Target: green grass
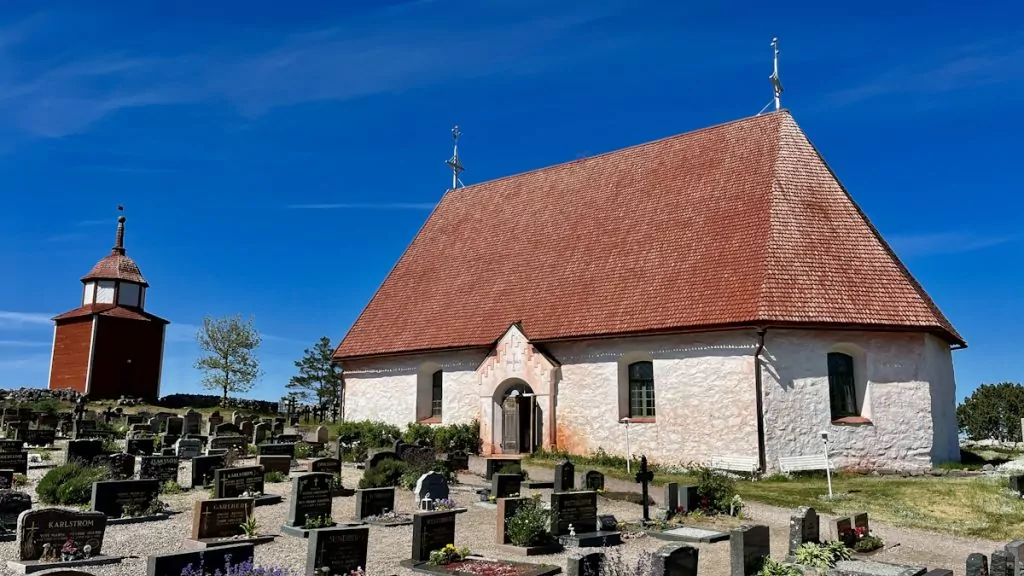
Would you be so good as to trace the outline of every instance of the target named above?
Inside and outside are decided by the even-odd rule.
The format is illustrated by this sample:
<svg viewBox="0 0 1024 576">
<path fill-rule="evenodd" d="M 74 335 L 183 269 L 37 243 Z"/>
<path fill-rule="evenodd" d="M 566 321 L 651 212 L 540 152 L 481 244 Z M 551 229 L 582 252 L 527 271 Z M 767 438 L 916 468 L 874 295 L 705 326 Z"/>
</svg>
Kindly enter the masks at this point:
<svg viewBox="0 0 1024 576">
<path fill-rule="evenodd" d="M 1005 479 L 981 477 L 914 477 L 868 476 L 837 473 L 833 478 L 834 499 L 829 500 L 826 479 L 822 476 L 808 476 L 789 478 L 777 476 L 756 481 L 738 480 L 736 489 L 744 500 L 792 509 L 809 505 L 822 513 L 838 515 L 867 510 L 872 520 L 895 526 L 1001 541 L 1014 540 L 1024 531 L 1024 500 L 1005 490 Z M 670 482 L 695 483 L 692 476 L 655 471 L 655 485 Z M 624 467 L 611 468 L 581 464 L 576 466 L 599 470 L 609 477 L 632 481 L 632 474 L 627 474 Z M 551 467 L 555 464 L 550 458 L 528 459 L 527 464 Z"/>
</svg>

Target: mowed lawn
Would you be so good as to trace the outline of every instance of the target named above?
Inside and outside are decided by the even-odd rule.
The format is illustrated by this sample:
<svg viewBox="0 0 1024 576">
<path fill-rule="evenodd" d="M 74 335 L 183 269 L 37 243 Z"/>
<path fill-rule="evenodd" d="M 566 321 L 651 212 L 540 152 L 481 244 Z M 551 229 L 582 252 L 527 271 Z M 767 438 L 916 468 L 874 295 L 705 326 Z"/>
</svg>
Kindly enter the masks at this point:
<svg viewBox="0 0 1024 576">
<path fill-rule="evenodd" d="M 1008 491 L 1006 477 L 969 477 L 930 476 L 903 478 L 897 477 L 850 475 L 840 473 L 833 477 L 834 500 L 827 499 L 828 490 L 825 477 L 770 478 L 758 481 L 736 480 L 736 489 L 743 499 L 780 507 L 795 509 L 802 506 L 810 506 L 822 513 L 838 515 L 866 510 L 872 520 L 892 525 L 968 537 L 975 537 L 1001 541 L 1015 540 L 1024 536 L 1024 500 Z M 656 472 L 654 482 L 659 485 L 669 482 L 694 483 L 693 478 L 686 475 Z M 576 470 L 597 469 L 611 477 L 631 481 L 625 470 L 590 466 L 579 463 Z M 529 465 L 552 467 L 554 462 L 530 459 Z"/>
</svg>

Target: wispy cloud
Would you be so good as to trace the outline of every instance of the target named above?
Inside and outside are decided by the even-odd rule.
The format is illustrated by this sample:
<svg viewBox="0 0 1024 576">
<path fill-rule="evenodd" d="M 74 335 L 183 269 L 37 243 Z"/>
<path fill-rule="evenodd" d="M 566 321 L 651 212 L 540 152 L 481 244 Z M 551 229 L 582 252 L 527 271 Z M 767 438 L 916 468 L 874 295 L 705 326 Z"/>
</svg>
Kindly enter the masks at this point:
<svg viewBox="0 0 1024 576">
<path fill-rule="evenodd" d="M 7 340 L 0 340 L 0 347 L 26 348 L 45 347 L 51 346 L 51 342 L 37 341 Z"/>
<path fill-rule="evenodd" d="M 290 205 L 286 208 L 293 209 L 326 210 L 348 209 L 353 210 L 432 210 L 436 204 L 432 203 L 328 203 L 326 204 L 300 204 Z"/>
<path fill-rule="evenodd" d="M 945 232 L 893 234 L 886 236 L 890 245 L 900 256 L 911 257 L 972 252 L 1007 243 L 1016 240 L 1018 236 L 1011 234 L 988 234 L 965 231 L 949 231 Z"/>
<path fill-rule="evenodd" d="M 28 325 L 52 325 L 52 318 L 56 314 L 27 312 L 9 311 L 0 310 L 0 327 L 22 327 Z"/>
<path fill-rule="evenodd" d="M 552 4 L 536 1 L 495 4 L 491 10 L 479 11 L 446 4 L 439 13 L 439 5 L 421 1 L 367 11 L 347 19 L 343 25 L 292 35 L 241 53 L 230 47 L 205 46 L 193 54 L 164 58 L 125 51 L 96 53 L 83 46 L 67 46 L 62 60 L 49 56 L 32 62 L 14 55 L 19 45 L 47 35 L 45 27 L 37 24 L 29 35 L 22 27 L 15 32 L 0 30 L 0 120 L 30 135 L 53 138 L 81 132 L 118 110 L 155 105 L 218 101 L 230 102 L 242 115 L 257 116 L 275 108 L 316 101 L 342 101 L 376 94 L 400 92 L 421 86 L 501 74 L 525 73 L 580 58 L 595 58 L 594 49 L 571 41 L 569 32 L 611 15 L 618 7 Z M 444 10 L 460 13 L 458 18 L 444 18 Z"/>
<path fill-rule="evenodd" d="M 932 94 L 979 86 L 998 84 L 1017 79 L 1024 79 L 1024 51 L 1019 38 L 1013 39 L 998 39 L 985 43 L 959 47 L 946 54 L 946 58 L 936 64 L 933 59 L 923 64 L 902 63 L 896 65 L 866 83 L 834 92 L 826 99 L 831 106 L 847 105 L 882 95 L 919 93 Z"/>
</svg>

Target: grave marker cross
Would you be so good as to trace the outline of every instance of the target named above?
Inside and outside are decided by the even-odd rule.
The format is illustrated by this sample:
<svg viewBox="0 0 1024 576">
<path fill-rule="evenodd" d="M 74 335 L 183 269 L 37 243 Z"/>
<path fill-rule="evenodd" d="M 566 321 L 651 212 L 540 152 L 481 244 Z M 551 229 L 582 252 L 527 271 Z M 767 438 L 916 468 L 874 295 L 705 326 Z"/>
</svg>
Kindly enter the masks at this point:
<svg viewBox="0 0 1024 576">
<path fill-rule="evenodd" d="M 648 462 L 645 455 L 642 454 L 640 470 L 635 476 L 636 482 L 641 484 L 642 490 L 643 520 L 646 522 L 650 521 L 649 512 L 649 483 L 654 479 L 654 474 L 648 468 Z"/>
</svg>

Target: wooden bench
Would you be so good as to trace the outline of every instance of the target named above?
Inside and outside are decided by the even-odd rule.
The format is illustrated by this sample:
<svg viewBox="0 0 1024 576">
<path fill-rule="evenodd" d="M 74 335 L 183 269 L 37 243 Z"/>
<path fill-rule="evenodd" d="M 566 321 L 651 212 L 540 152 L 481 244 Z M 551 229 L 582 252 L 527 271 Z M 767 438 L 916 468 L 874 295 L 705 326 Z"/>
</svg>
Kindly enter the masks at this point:
<svg viewBox="0 0 1024 576">
<path fill-rule="evenodd" d="M 710 468 L 720 470 L 735 472 L 739 472 L 752 474 L 756 472 L 758 465 L 756 457 L 750 457 L 731 455 L 725 455 L 723 456 L 713 456 L 711 459 Z"/>
<path fill-rule="evenodd" d="M 779 465 L 782 473 L 787 474 L 796 471 L 805 471 L 834 469 L 834 465 L 831 461 L 827 460 L 825 454 L 817 454 L 819 455 L 783 457 L 779 457 Z"/>
</svg>

